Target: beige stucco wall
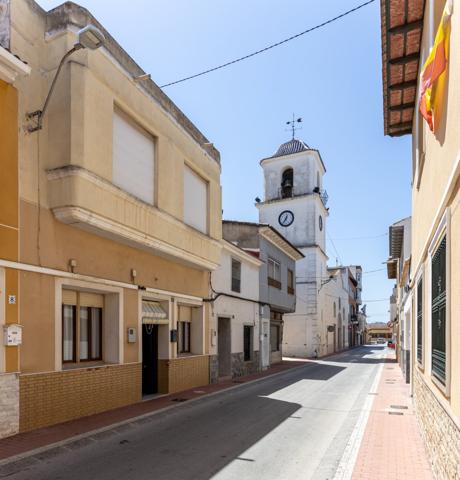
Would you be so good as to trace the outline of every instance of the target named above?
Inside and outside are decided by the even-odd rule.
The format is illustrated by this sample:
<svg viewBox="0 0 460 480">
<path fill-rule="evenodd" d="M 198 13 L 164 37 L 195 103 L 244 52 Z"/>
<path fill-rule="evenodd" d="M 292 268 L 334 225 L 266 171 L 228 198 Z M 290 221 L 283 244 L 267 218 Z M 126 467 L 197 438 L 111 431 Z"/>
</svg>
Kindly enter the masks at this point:
<svg viewBox="0 0 460 480">
<path fill-rule="evenodd" d="M 415 170 L 412 194 L 413 209 L 412 218 L 412 278 L 417 279 L 419 274 L 424 273 L 424 319 L 423 342 L 424 360 L 421 366 L 415 367 L 430 389 L 448 412 L 456 418 L 460 418 L 460 371 L 457 367 L 460 363 L 460 246 L 458 242 L 460 235 L 460 221 L 458 184 L 452 183 L 448 192 L 450 179 L 458 172 L 458 163 L 460 155 L 460 137 L 459 133 L 460 113 L 460 12 L 456 8 L 451 19 L 450 56 L 448 67 L 445 102 L 439 128 L 435 134 L 430 132 L 425 121 L 420 119 L 414 121 L 413 138 L 414 166 L 417 162 L 417 150 L 425 151 L 425 159 L 418 189 L 417 174 Z M 435 232 L 446 209 L 450 209 L 450 221 L 446 227 L 450 235 L 448 239 L 448 256 L 450 252 L 450 291 L 448 286 L 448 309 L 450 303 L 450 331 L 447 335 L 450 346 L 450 370 L 451 378 L 447 389 L 438 388 L 432 380 L 429 352 L 431 351 L 430 334 L 431 325 L 430 304 L 431 289 L 430 280 L 430 262 L 428 248 L 433 239 Z M 435 34 L 445 2 L 437 0 L 433 2 L 426 2 L 422 46 L 422 60 L 424 61 L 433 42 L 430 32 Z M 415 338 L 414 334 L 412 351 L 416 351 Z"/>
<path fill-rule="evenodd" d="M 132 227 L 152 239 L 174 245 L 184 257 L 188 254 L 194 256 L 197 266 L 203 258 L 202 269 L 218 263 L 220 252 L 221 225 L 220 165 L 188 131 L 140 85 L 132 80 L 133 75 L 104 48 L 95 51 L 81 50 L 73 54 L 63 67 L 44 119 L 44 129 L 31 134 L 21 127 L 19 139 L 20 197 L 31 204 L 40 203 L 43 208 L 80 207 L 88 214 L 94 213 L 121 225 L 126 224 L 128 216 L 132 221 L 145 217 L 148 209 L 148 220 L 135 223 Z M 112 145 L 113 111 L 116 104 L 156 138 L 155 175 L 155 201 L 153 206 L 141 205 L 121 199 L 117 195 L 90 185 L 91 194 L 81 179 L 76 180 L 70 185 L 63 180 L 48 180 L 47 170 L 72 165 L 81 167 L 112 183 Z M 12 26 L 12 50 L 32 66 L 32 76 L 17 81 L 19 93 L 19 124 L 24 127 L 31 122 L 26 122 L 26 113 L 42 108 L 50 83 L 60 59 L 75 44 L 76 36 L 70 27 L 61 31 L 52 30 L 47 27 L 45 13 L 30 0 L 13 0 L 11 6 Z M 183 171 L 185 162 L 207 181 L 209 197 L 208 234 L 204 235 L 183 224 Z M 22 233 L 26 236 L 33 235 L 32 226 Z M 129 212 L 125 211 L 124 205 L 132 207 Z M 22 257 L 31 253 L 21 250 Z M 159 253 L 154 247 L 150 252 Z"/>
</svg>

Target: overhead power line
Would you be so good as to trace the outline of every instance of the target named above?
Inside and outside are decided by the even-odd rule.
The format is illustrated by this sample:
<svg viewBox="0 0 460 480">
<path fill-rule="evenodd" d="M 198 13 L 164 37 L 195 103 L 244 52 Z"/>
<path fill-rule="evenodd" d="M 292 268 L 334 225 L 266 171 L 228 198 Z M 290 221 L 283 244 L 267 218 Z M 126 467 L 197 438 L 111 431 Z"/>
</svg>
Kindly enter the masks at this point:
<svg viewBox="0 0 460 480">
<path fill-rule="evenodd" d="M 361 4 L 330 19 L 292 36 L 246 55 L 225 63 L 201 72 L 160 86 L 160 88 L 164 88 L 190 80 L 210 73 L 250 58 L 279 46 L 302 36 L 315 30 L 319 29 L 340 19 L 370 4 L 376 0 L 369 0 Z"/>
<path fill-rule="evenodd" d="M 382 233 L 384 234 L 370 236 L 366 236 L 350 237 L 337 237 L 333 240 L 340 240 L 338 241 L 347 240 L 354 240 L 371 239 L 380 238 L 388 235 L 388 233 Z"/>
</svg>

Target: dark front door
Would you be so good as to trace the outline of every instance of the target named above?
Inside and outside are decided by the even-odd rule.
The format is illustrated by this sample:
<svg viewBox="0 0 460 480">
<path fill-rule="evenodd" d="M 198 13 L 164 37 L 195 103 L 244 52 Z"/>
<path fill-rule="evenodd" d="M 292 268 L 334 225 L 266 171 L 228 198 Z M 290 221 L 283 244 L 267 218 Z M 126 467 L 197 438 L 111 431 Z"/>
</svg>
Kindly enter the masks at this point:
<svg viewBox="0 0 460 480">
<path fill-rule="evenodd" d="M 158 325 L 144 324 L 143 323 L 142 328 L 142 391 L 143 395 L 150 395 L 158 392 Z"/>
<path fill-rule="evenodd" d="M 218 317 L 218 354 L 219 376 L 222 377 L 231 375 L 231 342 L 230 319 L 226 318 Z"/>
</svg>

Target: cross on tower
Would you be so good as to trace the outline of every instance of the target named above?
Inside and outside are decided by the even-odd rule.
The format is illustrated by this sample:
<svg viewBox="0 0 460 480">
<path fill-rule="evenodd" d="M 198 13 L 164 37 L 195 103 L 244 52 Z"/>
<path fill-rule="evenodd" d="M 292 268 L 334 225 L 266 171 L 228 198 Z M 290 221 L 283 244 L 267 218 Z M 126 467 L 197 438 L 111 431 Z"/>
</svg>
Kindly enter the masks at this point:
<svg viewBox="0 0 460 480">
<path fill-rule="evenodd" d="M 290 126 L 290 129 L 292 129 L 292 139 L 296 138 L 295 137 L 295 131 L 302 128 L 300 126 L 296 126 L 296 124 L 301 123 L 302 123 L 302 118 L 300 117 L 296 119 L 294 113 L 293 114 L 292 119 L 291 121 L 287 121 L 286 124 Z"/>
</svg>

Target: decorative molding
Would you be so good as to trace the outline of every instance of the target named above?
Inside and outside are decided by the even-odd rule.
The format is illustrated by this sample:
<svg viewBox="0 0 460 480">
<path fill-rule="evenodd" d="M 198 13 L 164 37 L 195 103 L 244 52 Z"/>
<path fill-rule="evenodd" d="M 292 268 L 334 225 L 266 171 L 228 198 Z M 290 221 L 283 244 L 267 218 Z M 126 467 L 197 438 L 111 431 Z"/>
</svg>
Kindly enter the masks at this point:
<svg viewBox="0 0 460 480">
<path fill-rule="evenodd" d="M 74 206 L 52 208 L 54 216 L 63 223 L 90 230 L 92 231 L 97 230 L 102 235 L 119 241 L 120 240 L 136 248 L 143 247 L 148 250 L 181 260 L 189 264 L 208 270 L 213 270 L 217 268 L 218 264 L 174 246 L 127 226 L 111 220 L 100 215 L 83 208 Z"/>
<path fill-rule="evenodd" d="M 0 79 L 8 83 L 12 84 L 16 80 L 17 76 L 22 75 L 30 75 L 31 69 L 28 65 L 24 63 L 4 48 L 0 46 Z"/>
</svg>

